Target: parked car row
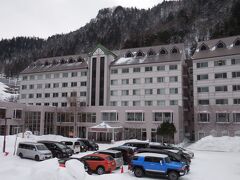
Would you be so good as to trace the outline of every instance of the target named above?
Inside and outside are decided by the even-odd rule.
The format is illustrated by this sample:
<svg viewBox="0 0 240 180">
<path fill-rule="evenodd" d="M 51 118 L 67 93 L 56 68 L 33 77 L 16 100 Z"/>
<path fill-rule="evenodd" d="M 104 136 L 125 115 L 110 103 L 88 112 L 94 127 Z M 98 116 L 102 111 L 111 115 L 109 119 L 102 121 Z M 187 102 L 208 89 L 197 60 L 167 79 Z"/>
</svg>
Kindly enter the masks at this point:
<svg viewBox="0 0 240 180">
<path fill-rule="evenodd" d="M 98 148 L 99 148 L 97 144 L 91 141 L 84 139 L 73 139 L 75 140 L 67 141 L 63 141 L 59 142 L 55 141 L 46 141 L 30 142 L 23 142 L 19 143 L 17 151 L 17 155 L 22 158 L 26 158 L 35 159 L 36 161 L 48 159 L 53 157 L 62 158 L 68 158 L 74 154 L 77 153 L 81 152 L 85 152 L 89 150 L 94 151 L 98 150 Z"/>
</svg>

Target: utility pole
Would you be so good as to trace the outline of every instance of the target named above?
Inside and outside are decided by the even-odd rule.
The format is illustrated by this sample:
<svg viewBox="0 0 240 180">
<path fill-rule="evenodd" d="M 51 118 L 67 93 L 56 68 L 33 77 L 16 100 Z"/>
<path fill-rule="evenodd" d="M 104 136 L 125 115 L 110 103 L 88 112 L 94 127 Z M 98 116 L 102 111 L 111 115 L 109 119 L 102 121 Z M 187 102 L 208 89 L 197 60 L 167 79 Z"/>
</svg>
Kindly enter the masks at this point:
<svg viewBox="0 0 240 180">
<path fill-rule="evenodd" d="M 3 118 L 5 119 L 5 123 L 4 132 L 5 130 L 4 135 L 3 148 L 3 153 L 5 153 L 5 150 L 6 146 L 5 148 L 6 144 L 6 140 L 7 130 L 7 120 L 12 118 Z"/>
</svg>

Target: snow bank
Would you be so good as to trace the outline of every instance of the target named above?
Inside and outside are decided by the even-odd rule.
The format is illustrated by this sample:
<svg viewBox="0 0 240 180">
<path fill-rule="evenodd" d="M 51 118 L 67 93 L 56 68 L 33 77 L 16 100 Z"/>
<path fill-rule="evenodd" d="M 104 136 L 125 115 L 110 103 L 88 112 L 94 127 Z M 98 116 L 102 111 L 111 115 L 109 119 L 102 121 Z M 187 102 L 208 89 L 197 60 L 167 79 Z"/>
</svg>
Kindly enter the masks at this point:
<svg viewBox="0 0 240 180">
<path fill-rule="evenodd" d="M 65 165 L 66 167 L 67 172 L 74 178 L 78 180 L 82 180 L 86 179 L 86 174 L 85 169 L 83 163 L 82 163 L 79 161 L 74 159 L 72 160 L 67 161 Z"/>
<path fill-rule="evenodd" d="M 208 136 L 204 138 L 203 138 L 195 143 L 189 146 L 188 148 L 191 149 L 196 150 L 213 151 L 231 152 L 240 152 L 240 137 L 231 137 L 227 136 L 219 137 Z"/>
</svg>

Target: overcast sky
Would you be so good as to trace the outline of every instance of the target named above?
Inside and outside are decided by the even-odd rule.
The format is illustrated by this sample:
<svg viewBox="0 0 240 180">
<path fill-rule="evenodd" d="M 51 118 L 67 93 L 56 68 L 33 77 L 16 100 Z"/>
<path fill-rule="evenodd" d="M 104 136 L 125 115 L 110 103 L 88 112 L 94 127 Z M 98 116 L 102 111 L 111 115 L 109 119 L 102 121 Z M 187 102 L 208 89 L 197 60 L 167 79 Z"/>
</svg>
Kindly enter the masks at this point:
<svg viewBox="0 0 240 180">
<path fill-rule="evenodd" d="M 52 35 L 62 33 L 67 33 L 75 30 L 83 26 L 93 18 L 97 15 L 99 9 L 121 5 L 125 7 L 150 8 L 157 4 L 163 0 L 0 0 L 0 39 L 5 38 L 10 38 L 18 36 L 33 36 L 37 37 L 46 38 Z"/>
</svg>

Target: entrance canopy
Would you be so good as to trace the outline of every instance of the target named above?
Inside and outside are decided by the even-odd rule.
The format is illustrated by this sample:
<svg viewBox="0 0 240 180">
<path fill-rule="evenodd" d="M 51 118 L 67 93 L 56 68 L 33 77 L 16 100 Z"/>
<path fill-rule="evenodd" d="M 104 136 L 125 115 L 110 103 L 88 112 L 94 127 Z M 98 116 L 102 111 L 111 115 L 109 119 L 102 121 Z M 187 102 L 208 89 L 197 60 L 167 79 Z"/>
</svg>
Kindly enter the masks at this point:
<svg viewBox="0 0 240 180">
<path fill-rule="evenodd" d="M 116 132 L 123 129 L 123 128 L 122 126 L 118 127 L 113 127 L 104 122 L 100 123 L 100 124 L 95 126 L 89 127 L 88 131 L 91 132 L 114 132 L 114 131 Z"/>
</svg>

